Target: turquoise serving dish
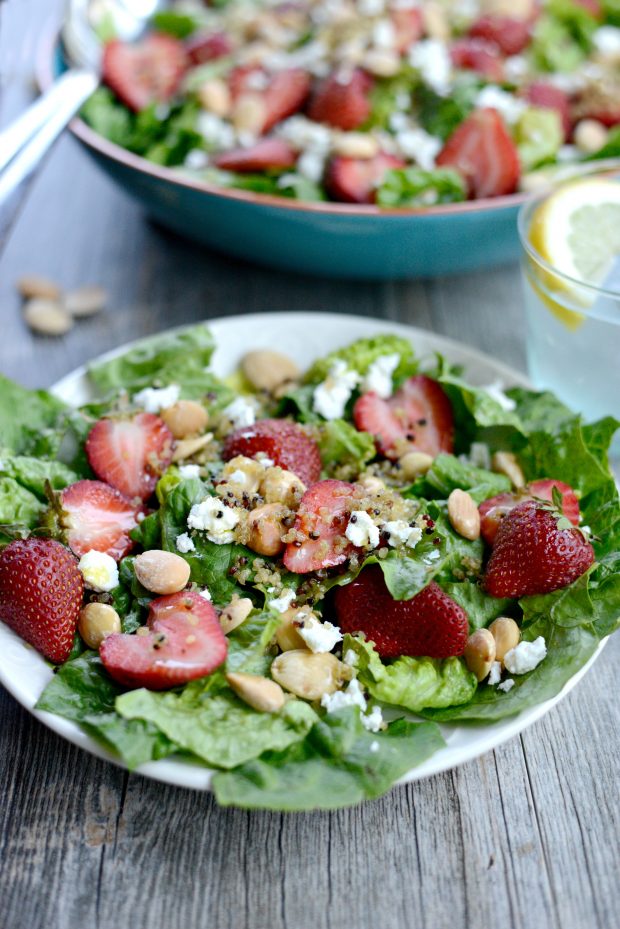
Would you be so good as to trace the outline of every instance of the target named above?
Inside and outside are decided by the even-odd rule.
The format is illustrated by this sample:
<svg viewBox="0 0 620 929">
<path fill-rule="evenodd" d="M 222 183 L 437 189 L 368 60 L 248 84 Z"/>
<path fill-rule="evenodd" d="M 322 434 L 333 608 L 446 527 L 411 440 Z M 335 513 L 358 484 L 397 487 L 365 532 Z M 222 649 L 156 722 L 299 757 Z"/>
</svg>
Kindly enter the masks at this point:
<svg viewBox="0 0 620 929">
<path fill-rule="evenodd" d="M 421 209 L 392 209 L 331 203 L 307 203 L 245 191 L 225 189 L 183 175 L 179 170 L 160 167 L 104 139 L 78 118 L 73 120 L 70 129 L 93 158 L 122 188 L 143 204 L 148 215 L 174 231 L 214 249 L 272 267 L 325 276 L 362 279 L 406 279 L 444 275 L 510 262 L 518 257 L 517 212 L 526 195 L 522 194 Z M 39 80 L 44 87 L 65 68 L 58 43 L 43 57 Z"/>
</svg>

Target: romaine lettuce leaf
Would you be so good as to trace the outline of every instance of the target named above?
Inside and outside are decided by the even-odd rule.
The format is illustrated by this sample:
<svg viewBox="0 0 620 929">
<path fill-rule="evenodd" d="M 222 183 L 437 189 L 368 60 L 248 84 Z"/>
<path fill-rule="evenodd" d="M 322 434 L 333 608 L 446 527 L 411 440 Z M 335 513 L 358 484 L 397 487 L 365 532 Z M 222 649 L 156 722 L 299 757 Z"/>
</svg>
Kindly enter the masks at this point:
<svg viewBox="0 0 620 929">
<path fill-rule="evenodd" d="M 35 494 L 40 500 L 47 501 L 46 489 L 48 485 L 53 490 L 60 490 L 64 488 L 78 480 L 78 475 L 61 461 L 30 456 L 19 456 L 4 455 L 0 450 L 0 475 L 11 477 L 23 487 Z"/>
<path fill-rule="evenodd" d="M 435 458 L 429 471 L 415 482 L 405 495 L 428 499 L 446 499 L 453 490 L 458 488 L 468 491 L 475 501 L 479 503 L 493 496 L 511 490 L 511 483 L 506 476 L 463 462 L 454 456 L 442 453 Z"/>
<path fill-rule="evenodd" d="M 559 112 L 553 109 L 534 107 L 528 107 L 520 117 L 514 128 L 514 136 L 523 172 L 532 170 L 554 160 L 564 141 L 564 129 Z"/>
<path fill-rule="evenodd" d="M 364 469 L 366 465 L 376 454 L 374 438 L 368 433 L 358 430 L 352 425 L 343 419 L 322 422 L 317 428 L 316 439 L 318 444 L 324 470 L 327 477 L 337 477 L 344 480 L 355 479 Z"/>
<path fill-rule="evenodd" d="M 340 712 L 328 715 L 314 725 L 305 739 L 280 752 L 269 751 L 257 759 L 230 771 L 216 773 L 212 783 L 219 804 L 251 808 L 290 811 L 339 808 L 380 796 L 388 790 L 400 776 L 424 761 L 445 745 L 438 726 L 412 723 L 402 719 L 391 722 L 386 730 L 371 734 L 363 728 L 357 708 L 349 708 Z"/>
<path fill-rule="evenodd" d="M 464 180 L 456 171 L 449 169 L 424 170 L 418 167 L 411 167 L 388 170 L 377 190 L 377 204 L 386 207 L 402 207 L 427 206 L 445 203 L 461 202 L 466 199 L 466 190 Z"/>
<path fill-rule="evenodd" d="M 46 506 L 30 491 L 22 486 L 13 478 L 0 475 L 0 526 L 9 526 L 24 530 L 33 529 L 37 524 Z M 4 537 L 0 528 L 0 540 Z"/>
<path fill-rule="evenodd" d="M 21 454 L 37 456 L 55 456 L 63 434 L 67 408 L 64 403 L 43 390 L 29 390 L 0 375 L 0 448 L 9 449 L 15 454 Z"/>
<path fill-rule="evenodd" d="M 400 383 L 403 379 L 415 373 L 417 369 L 417 365 L 411 343 L 407 339 L 397 336 L 388 334 L 358 339 L 344 348 L 331 352 L 322 358 L 315 361 L 306 374 L 304 380 L 308 384 L 317 384 L 324 380 L 336 360 L 340 359 L 346 362 L 347 366 L 362 375 L 366 373 L 373 362 L 381 356 L 391 354 L 398 354 L 401 360 L 394 373 L 394 380 L 396 384 Z"/>
</svg>

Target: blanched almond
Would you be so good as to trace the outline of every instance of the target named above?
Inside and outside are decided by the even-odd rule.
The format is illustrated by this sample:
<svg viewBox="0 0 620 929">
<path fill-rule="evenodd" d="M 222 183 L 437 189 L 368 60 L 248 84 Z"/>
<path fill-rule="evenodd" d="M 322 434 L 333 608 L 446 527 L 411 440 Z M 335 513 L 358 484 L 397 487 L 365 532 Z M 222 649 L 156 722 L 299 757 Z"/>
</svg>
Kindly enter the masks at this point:
<svg viewBox="0 0 620 929">
<path fill-rule="evenodd" d="M 259 712 L 275 713 L 281 709 L 285 702 L 285 696 L 281 687 L 274 681 L 261 676 L 239 673 L 228 673 L 226 677 L 227 682 L 240 699 Z"/>
<path fill-rule="evenodd" d="M 464 654 L 465 661 L 468 668 L 476 677 L 479 682 L 488 676 L 492 665 L 495 660 L 496 651 L 495 639 L 489 630 L 484 627 L 475 631 L 468 639 L 465 647 Z"/>
<path fill-rule="evenodd" d="M 60 303 L 46 298 L 33 298 L 26 303 L 23 308 L 24 319 L 30 329 L 39 334 L 50 336 L 58 336 L 66 334 L 73 326 L 72 319 Z"/>
<path fill-rule="evenodd" d="M 265 390 L 271 393 L 283 384 L 295 380 L 299 375 L 299 369 L 296 363 L 289 357 L 279 352 L 269 349 L 259 349 L 248 352 L 242 359 L 241 366 L 243 373 L 252 386 L 259 390 Z"/>
<path fill-rule="evenodd" d="M 324 694 L 331 694 L 340 688 L 343 682 L 351 678 L 351 669 L 344 665 L 331 653 L 313 653 L 307 649 L 297 649 L 284 652 L 275 659 L 271 666 L 271 673 L 274 679 L 286 690 L 306 700 L 312 701 L 320 699 Z"/>
<path fill-rule="evenodd" d="M 134 561 L 134 571 L 139 582 L 149 591 L 162 595 L 167 595 L 183 590 L 189 581 L 190 573 L 190 565 L 180 555 L 162 550 L 149 550 L 138 555 Z"/>
<path fill-rule="evenodd" d="M 113 607 L 107 604 L 98 602 L 90 602 L 84 606 L 79 615 L 78 628 L 80 635 L 89 648 L 98 649 L 101 643 L 107 635 L 121 632 L 121 623 L 119 615 Z"/>
<path fill-rule="evenodd" d="M 448 516 L 451 524 L 457 533 L 469 540 L 477 540 L 480 535 L 480 514 L 477 506 L 470 494 L 460 489 L 454 489 L 448 497 Z"/>
<path fill-rule="evenodd" d="M 492 469 L 498 473 L 502 473 L 509 478 L 515 489 L 522 489 L 525 485 L 525 479 L 521 468 L 515 456 L 512 452 L 504 451 L 498 451 L 492 455 Z"/>
<path fill-rule="evenodd" d="M 521 636 L 520 628 L 514 619 L 506 617 L 499 617 L 490 624 L 489 630 L 495 640 L 496 652 L 496 660 L 502 663 L 507 652 L 516 647 L 519 643 Z"/>
<path fill-rule="evenodd" d="M 411 481 L 428 471 L 432 465 L 433 461 L 432 457 L 425 452 L 411 451 L 403 455 L 399 460 L 399 465 L 405 480 Z"/>
<path fill-rule="evenodd" d="M 181 399 L 161 412 L 161 417 L 172 433 L 175 439 L 184 439 L 204 431 L 208 423 L 208 414 L 204 407 L 196 401 Z"/>
<path fill-rule="evenodd" d="M 253 602 L 248 598 L 238 598 L 232 600 L 222 611 L 219 616 L 220 625 L 225 635 L 227 635 L 244 622 L 253 609 Z"/>
</svg>

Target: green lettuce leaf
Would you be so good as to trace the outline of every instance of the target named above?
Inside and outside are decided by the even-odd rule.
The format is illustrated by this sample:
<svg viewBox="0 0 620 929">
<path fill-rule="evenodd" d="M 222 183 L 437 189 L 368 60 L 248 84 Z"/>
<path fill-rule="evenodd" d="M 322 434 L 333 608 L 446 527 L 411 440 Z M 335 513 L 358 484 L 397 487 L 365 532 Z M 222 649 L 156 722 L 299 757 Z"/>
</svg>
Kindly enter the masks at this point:
<svg viewBox="0 0 620 929">
<path fill-rule="evenodd" d="M 452 455 L 442 453 L 435 458 L 429 471 L 415 482 L 406 495 L 428 499 L 446 499 L 453 490 L 458 488 L 468 491 L 477 503 L 504 492 L 510 491 L 512 485 L 506 476 L 477 467 L 462 461 Z"/>
<path fill-rule="evenodd" d="M 597 19 L 580 4 L 571 0 L 547 0 L 543 14 L 538 19 L 534 27 L 532 41 L 529 51 L 536 67 L 541 70 L 553 72 L 558 71 L 571 72 L 586 58 L 592 47 L 592 36 L 598 25 Z"/>
<path fill-rule="evenodd" d="M 418 118 L 422 127 L 429 133 L 445 141 L 471 112 L 474 108 L 476 95 L 482 85 L 479 77 L 472 75 L 463 75 L 458 78 L 449 96 L 443 97 L 437 94 L 429 87 L 423 84 L 416 89 L 415 98 L 419 108 Z"/>
<path fill-rule="evenodd" d="M 9 449 L 15 454 L 55 456 L 63 434 L 67 407 L 63 403 L 44 390 L 29 390 L 0 375 L 0 448 Z"/>
<path fill-rule="evenodd" d="M 32 529 L 37 525 L 46 507 L 33 493 L 22 486 L 14 479 L 10 477 L 0 476 L 0 526 L 11 526 L 25 530 Z M 0 530 L 0 540 L 4 538 Z"/>
<path fill-rule="evenodd" d="M 442 659 L 402 657 L 388 664 L 383 664 L 372 643 L 359 638 L 346 635 L 343 644 L 344 653 L 351 648 L 357 656 L 358 679 L 374 698 L 382 702 L 403 707 L 416 713 L 425 708 L 444 708 L 467 703 L 476 691 L 477 683 L 475 676 L 468 670 L 461 658 Z"/>
<path fill-rule="evenodd" d="M 306 374 L 304 379 L 307 384 L 316 384 L 323 381 L 336 360 L 341 359 L 351 368 L 363 375 L 367 372 L 371 364 L 379 357 L 390 354 L 398 354 L 401 360 L 394 373 L 394 380 L 396 384 L 400 383 L 403 379 L 415 373 L 417 369 L 414 353 L 409 340 L 395 335 L 381 335 L 359 339 L 341 349 L 332 352 L 322 358 L 315 361 Z"/>
<path fill-rule="evenodd" d="M 368 433 L 359 431 L 351 424 L 341 419 L 322 422 L 317 430 L 316 440 L 319 447 L 324 471 L 327 477 L 338 477 L 345 480 L 355 479 L 359 473 L 363 471 L 366 465 L 376 454 L 375 442 L 373 436 Z"/>
<path fill-rule="evenodd" d="M 478 583 L 468 580 L 458 582 L 441 580 L 441 588 L 464 609 L 468 616 L 470 629 L 470 633 L 481 627 L 486 627 L 496 618 L 507 615 L 511 606 L 514 602 L 509 599 L 492 597 L 486 594 Z"/>
<path fill-rule="evenodd" d="M 232 805 L 250 808 L 290 811 L 338 808 L 381 796 L 405 773 L 424 761 L 445 745 L 438 727 L 398 720 L 391 723 L 385 731 L 370 733 L 363 728 L 357 708 L 351 708 L 329 715 L 314 725 L 306 738 L 283 751 L 269 751 L 259 758 L 231 771 L 217 773 L 212 781 L 217 801 L 222 805 Z"/>
<path fill-rule="evenodd" d="M 176 746 L 165 736 L 153 726 L 140 720 L 127 720 L 118 716 L 114 709 L 114 703 L 121 690 L 107 675 L 97 654 L 89 651 L 59 667 L 36 704 L 36 709 L 53 713 L 78 723 L 91 735 L 101 741 L 107 748 L 117 752 L 131 770 L 146 761 L 165 757 L 176 750 Z"/>
<path fill-rule="evenodd" d="M 523 172 L 529 171 L 554 160 L 564 141 L 564 130 L 560 114 L 557 110 L 535 107 L 528 107 L 521 115 L 514 129 L 514 136 Z"/>
<path fill-rule="evenodd" d="M 185 39 L 194 33 L 200 27 L 200 20 L 184 12 L 177 11 L 173 10 L 165 10 L 158 12 L 153 16 L 152 25 L 156 31 L 166 33 L 180 39 Z"/>
<path fill-rule="evenodd" d="M 71 469 L 60 461 L 29 456 L 3 456 L 0 451 L 0 475 L 5 475 L 15 480 L 24 488 L 30 491 L 43 501 L 47 500 L 46 488 L 48 484 L 52 490 L 60 490 L 64 488 L 78 480 L 78 475 Z"/>
<path fill-rule="evenodd" d="M 463 201 L 467 198 L 464 180 L 456 171 L 449 169 L 424 170 L 417 167 L 409 167 L 388 170 L 377 190 L 377 204 L 386 207 L 402 207 L 425 206 Z"/>
</svg>

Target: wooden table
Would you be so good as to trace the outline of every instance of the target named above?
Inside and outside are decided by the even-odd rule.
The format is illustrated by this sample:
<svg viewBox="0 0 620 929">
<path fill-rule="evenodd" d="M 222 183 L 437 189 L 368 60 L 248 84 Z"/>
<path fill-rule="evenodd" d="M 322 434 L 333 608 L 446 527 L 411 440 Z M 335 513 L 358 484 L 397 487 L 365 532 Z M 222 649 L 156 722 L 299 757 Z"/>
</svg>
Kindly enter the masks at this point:
<svg viewBox="0 0 620 929">
<path fill-rule="evenodd" d="M 285 815 L 218 809 L 211 796 L 162 785 L 94 759 L 45 729 L 0 688 L 0 922 L 2 929 L 336 929 L 514 929 L 610 929 L 618 924 L 618 696 L 614 664 L 620 656 L 620 637 L 609 645 L 591 673 L 555 711 L 507 745 L 458 769 L 391 792 L 381 800 L 341 812 Z M 257 310 L 327 310 L 375 316 L 429 328 L 479 348 L 516 367 L 524 368 L 521 299 L 517 267 L 421 283 L 348 283 L 277 273 L 204 251 L 148 223 L 137 206 L 103 178 L 72 139 L 64 138 L 19 200 L 17 213 L 0 249 L 0 371 L 31 386 L 46 386 L 90 357 L 123 342 L 180 323 Z M 64 339 L 34 338 L 22 322 L 13 283 L 20 274 L 45 273 L 68 287 L 87 282 L 102 283 L 112 295 L 108 313 L 78 326 Z M 60 0 L 11 0 L 0 8 L 0 126 L 23 105 L 37 37 L 58 12 Z"/>
</svg>

